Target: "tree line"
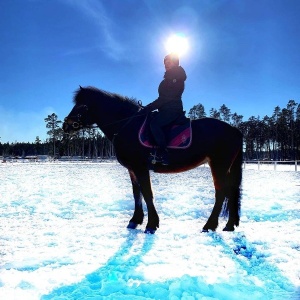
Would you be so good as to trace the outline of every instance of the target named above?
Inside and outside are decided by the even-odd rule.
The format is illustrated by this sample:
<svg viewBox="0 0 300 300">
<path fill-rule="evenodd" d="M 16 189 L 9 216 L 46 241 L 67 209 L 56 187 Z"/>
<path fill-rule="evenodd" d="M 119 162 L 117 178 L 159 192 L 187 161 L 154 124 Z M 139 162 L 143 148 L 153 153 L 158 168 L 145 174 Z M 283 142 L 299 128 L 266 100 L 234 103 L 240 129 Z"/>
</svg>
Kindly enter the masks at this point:
<svg viewBox="0 0 300 300">
<path fill-rule="evenodd" d="M 252 116 L 247 120 L 243 122 L 243 116 L 232 112 L 224 103 L 218 110 L 213 108 L 209 110 L 209 117 L 215 118 L 226 122 L 238 128 L 243 133 L 244 139 L 244 160 L 251 160 L 255 159 L 260 160 L 300 160 L 300 105 L 294 100 L 289 100 L 285 108 L 281 108 L 276 106 L 271 116 L 264 116 L 263 118 Z M 191 119 L 197 119 L 207 117 L 204 106 L 200 103 L 191 108 L 188 115 Z"/>
<path fill-rule="evenodd" d="M 244 159 L 249 160 L 257 159 L 258 160 L 300 160 L 300 105 L 293 100 L 289 100 L 285 108 L 275 107 L 272 116 L 259 117 L 251 116 L 248 120 L 244 121 L 243 116 L 232 112 L 224 103 L 219 109 L 211 108 L 207 116 L 204 106 L 200 103 L 192 107 L 188 113 L 188 117 L 193 120 L 205 117 L 212 117 L 226 122 L 236 127 L 243 133 L 244 139 Z M 74 136 L 65 135 L 61 127 L 62 121 L 58 120 L 58 116 L 54 113 L 45 117 L 48 138 L 43 142 L 37 136 L 34 143 L 0 143 L 0 153 L 4 156 L 14 156 L 23 157 L 31 155 L 49 155 L 55 157 L 69 156 L 67 157 L 77 156 L 89 158 L 101 158 L 112 157 L 115 155 L 113 145 L 98 128 L 91 128 L 78 131 Z"/>
<path fill-rule="evenodd" d="M 36 139 L 34 143 L 11 143 L 0 144 L 0 152 L 5 157 L 9 156 L 12 157 L 20 157 L 44 155 L 48 155 L 55 158 L 68 157 L 95 158 L 110 158 L 115 156 L 113 145 L 98 128 L 85 129 L 79 131 L 72 136 L 64 134 L 62 127 L 62 121 L 58 120 L 58 116 L 54 113 L 45 117 L 48 138 L 43 143 L 37 135 Z"/>
</svg>

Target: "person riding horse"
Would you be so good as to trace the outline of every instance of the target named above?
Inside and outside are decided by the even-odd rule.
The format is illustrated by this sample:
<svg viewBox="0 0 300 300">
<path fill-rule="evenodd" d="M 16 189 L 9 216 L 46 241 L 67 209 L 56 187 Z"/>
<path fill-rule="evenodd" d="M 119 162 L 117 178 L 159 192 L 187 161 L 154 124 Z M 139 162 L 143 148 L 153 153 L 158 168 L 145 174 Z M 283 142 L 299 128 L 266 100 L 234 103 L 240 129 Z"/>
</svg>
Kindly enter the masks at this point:
<svg viewBox="0 0 300 300">
<path fill-rule="evenodd" d="M 184 69 L 179 64 L 179 58 L 177 54 L 172 53 L 167 55 L 164 59 L 165 71 L 164 78 L 159 85 L 158 90 L 159 97 L 144 108 L 148 111 L 158 110 L 158 113 L 154 115 L 150 123 L 150 128 L 156 143 L 159 147 L 158 151 L 160 162 L 165 165 L 169 165 L 166 139 L 162 128 L 165 126 L 170 124 L 179 117 L 184 114 L 182 100 L 182 96 L 184 89 L 184 83 L 187 77 Z"/>
<path fill-rule="evenodd" d="M 243 154 L 243 135 L 237 128 L 217 119 L 211 118 L 203 118 L 191 121 L 193 136 L 191 146 L 182 151 L 174 151 L 169 165 L 165 166 L 160 163 L 149 166 L 148 158 L 149 152 L 141 143 L 138 134 L 146 119 L 135 116 L 145 116 L 140 111 L 140 104 L 130 98 L 98 89 L 94 87 L 79 87 L 74 96 L 74 106 L 70 112 L 64 120 L 63 129 L 66 134 L 72 134 L 82 129 L 97 125 L 114 146 L 117 160 L 129 171 L 134 201 L 134 213 L 126 228 L 134 229 L 144 222 L 144 213 L 142 200 L 144 199 L 148 210 L 148 221 L 146 225 L 145 233 L 154 234 L 159 227 L 159 217 L 155 207 L 155 203 L 151 184 L 149 168 L 157 173 L 177 173 L 187 171 L 209 162 L 215 190 L 215 203 L 210 216 L 203 228 L 203 232 L 215 231 L 218 226 L 219 216 L 223 210 L 224 215 L 229 216 L 223 231 L 234 231 L 240 222 L 241 190 Z"/>
</svg>

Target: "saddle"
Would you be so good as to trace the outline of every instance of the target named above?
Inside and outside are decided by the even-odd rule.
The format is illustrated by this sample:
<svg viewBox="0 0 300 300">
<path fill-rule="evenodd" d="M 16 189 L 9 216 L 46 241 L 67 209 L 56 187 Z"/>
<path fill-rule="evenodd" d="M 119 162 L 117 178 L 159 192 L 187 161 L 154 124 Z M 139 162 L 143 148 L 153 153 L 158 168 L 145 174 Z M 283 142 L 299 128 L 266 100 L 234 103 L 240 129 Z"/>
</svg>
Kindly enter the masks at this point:
<svg viewBox="0 0 300 300">
<path fill-rule="evenodd" d="M 167 142 L 167 148 L 178 149 L 184 149 L 188 148 L 191 144 L 192 140 L 192 133 L 191 122 L 189 118 L 187 118 L 183 115 L 177 119 L 171 124 L 163 128 Z M 145 119 L 139 131 L 139 140 L 142 145 L 149 148 L 154 148 L 158 147 L 155 142 L 150 128 L 151 114 L 145 118 Z"/>
</svg>

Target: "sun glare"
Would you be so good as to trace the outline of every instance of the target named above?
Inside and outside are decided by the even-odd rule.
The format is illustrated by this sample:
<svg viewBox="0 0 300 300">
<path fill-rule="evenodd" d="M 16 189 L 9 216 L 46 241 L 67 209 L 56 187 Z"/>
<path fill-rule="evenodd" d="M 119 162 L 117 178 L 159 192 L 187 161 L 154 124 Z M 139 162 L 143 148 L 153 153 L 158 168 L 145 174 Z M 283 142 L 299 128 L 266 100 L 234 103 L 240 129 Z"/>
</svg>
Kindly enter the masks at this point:
<svg viewBox="0 0 300 300">
<path fill-rule="evenodd" d="M 168 53 L 175 53 L 181 56 L 187 53 L 189 47 L 188 46 L 188 41 L 186 37 L 182 35 L 174 34 L 168 38 L 165 44 L 165 47 Z"/>
</svg>

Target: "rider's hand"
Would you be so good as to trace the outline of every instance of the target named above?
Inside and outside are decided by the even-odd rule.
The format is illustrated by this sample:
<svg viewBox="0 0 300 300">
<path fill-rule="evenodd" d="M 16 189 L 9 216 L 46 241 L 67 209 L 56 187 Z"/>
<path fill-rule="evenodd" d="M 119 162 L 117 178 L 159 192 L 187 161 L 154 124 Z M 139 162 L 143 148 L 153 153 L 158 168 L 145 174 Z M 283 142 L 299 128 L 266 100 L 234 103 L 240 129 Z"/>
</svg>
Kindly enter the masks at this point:
<svg viewBox="0 0 300 300">
<path fill-rule="evenodd" d="M 150 112 L 154 110 L 153 107 L 152 103 L 149 104 L 144 107 L 145 110 L 147 110 L 147 112 Z"/>
</svg>

